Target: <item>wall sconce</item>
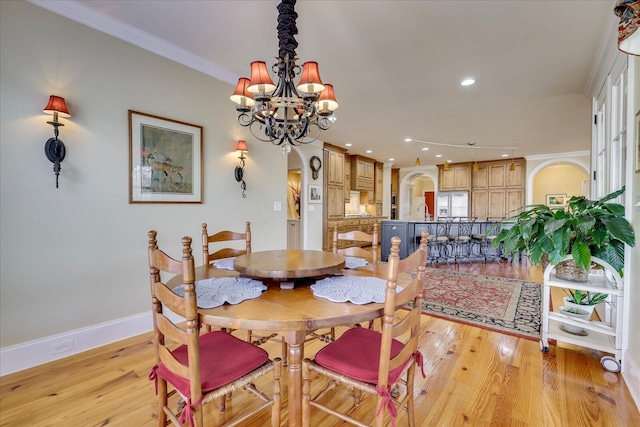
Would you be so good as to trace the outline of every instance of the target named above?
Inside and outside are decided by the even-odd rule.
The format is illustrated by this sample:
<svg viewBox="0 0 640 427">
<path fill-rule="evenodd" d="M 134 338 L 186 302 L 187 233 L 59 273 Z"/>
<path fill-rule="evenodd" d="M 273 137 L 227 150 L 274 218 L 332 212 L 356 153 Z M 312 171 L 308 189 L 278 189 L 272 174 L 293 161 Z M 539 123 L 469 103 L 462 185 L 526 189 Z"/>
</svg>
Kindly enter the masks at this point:
<svg viewBox="0 0 640 427">
<path fill-rule="evenodd" d="M 245 193 L 246 189 L 246 184 L 243 179 L 245 163 L 246 156 L 245 155 L 248 151 L 246 143 L 244 140 L 239 140 L 236 147 L 236 152 L 239 152 L 240 166 L 236 166 L 234 173 L 235 179 L 236 181 L 241 183 L 242 193 L 242 198 L 247 198 Z"/>
<path fill-rule="evenodd" d="M 54 127 L 54 137 L 50 138 L 46 141 L 44 149 L 47 159 L 54 164 L 53 169 L 56 176 L 56 188 L 59 188 L 58 183 L 58 179 L 61 168 L 60 164 L 65 157 L 66 151 L 63 141 L 58 138 L 59 132 L 58 127 L 65 125 L 59 122 L 58 121 L 58 117 L 70 117 L 64 98 L 53 95 L 51 95 L 48 103 L 42 112 L 53 115 L 53 121 L 46 122 Z"/>
</svg>

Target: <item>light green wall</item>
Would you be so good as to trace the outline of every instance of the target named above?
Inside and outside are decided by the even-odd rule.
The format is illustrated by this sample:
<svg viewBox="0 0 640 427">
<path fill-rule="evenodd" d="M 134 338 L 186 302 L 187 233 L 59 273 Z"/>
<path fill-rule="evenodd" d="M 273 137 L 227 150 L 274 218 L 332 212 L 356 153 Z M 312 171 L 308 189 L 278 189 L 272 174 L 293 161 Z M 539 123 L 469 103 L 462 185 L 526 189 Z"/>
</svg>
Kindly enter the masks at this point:
<svg viewBox="0 0 640 427">
<path fill-rule="evenodd" d="M 0 347 L 4 347 L 141 313 L 150 310 L 147 258 L 147 230 L 157 229 L 160 246 L 173 256 L 180 256 L 180 237 L 192 235 L 196 264 L 203 262 L 198 242 L 202 222 L 208 222 L 210 229 L 244 229 L 244 221 L 252 221 L 253 250 L 286 248 L 287 161 L 278 148 L 256 140 L 250 133 L 236 124 L 235 111 L 228 98 L 233 86 L 26 2 L 0 1 L 0 236 Z M 127 110 L 131 109 L 203 126 L 204 204 L 128 204 L 129 135 Z M 65 96 L 71 115 L 59 132 L 68 149 L 62 166 L 60 188 L 56 190 L 52 164 L 44 157 L 43 144 L 54 132 L 42 110 L 51 94 Z M 234 150 L 237 139 L 246 139 L 249 149 L 245 172 L 248 196 L 244 199 L 232 172 L 238 161 Z M 305 147 L 308 155 L 321 153 L 320 147 Z M 280 201 L 284 209 L 274 213 L 274 201 Z M 321 209 L 315 209 L 314 218 L 321 225 Z"/>
</svg>

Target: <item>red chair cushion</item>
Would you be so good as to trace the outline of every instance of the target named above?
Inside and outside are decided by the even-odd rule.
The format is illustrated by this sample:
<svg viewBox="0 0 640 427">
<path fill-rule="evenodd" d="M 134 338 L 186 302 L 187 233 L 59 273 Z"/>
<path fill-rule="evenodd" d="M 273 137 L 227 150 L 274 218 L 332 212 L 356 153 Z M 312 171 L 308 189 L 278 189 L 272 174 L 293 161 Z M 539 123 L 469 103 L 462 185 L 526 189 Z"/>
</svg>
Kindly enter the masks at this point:
<svg viewBox="0 0 640 427">
<path fill-rule="evenodd" d="M 262 365 L 268 361 L 268 353 L 263 349 L 235 337 L 228 333 L 220 331 L 213 331 L 200 336 L 201 390 L 205 393 L 234 381 Z M 189 380 L 175 374 L 167 369 L 164 364 L 159 363 L 157 374 L 164 378 L 186 397 L 190 397 Z M 171 353 L 184 365 L 188 366 L 187 345 L 181 345 Z"/>
<path fill-rule="evenodd" d="M 337 339 L 320 350 L 315 357 L 316 363 L 324 367 L 354 379 L 373 384 L 378 384 L 378 374 L 382 333 L 365 328 L 350 328 Z M 389 385 L 397 383 L 403 369 L 411 359 L 390 372 L 388 381 Z M 393 339 L 391 349 L 391 358 L 396 355 L 403 349 L 403 343 Z"/>
</svg>

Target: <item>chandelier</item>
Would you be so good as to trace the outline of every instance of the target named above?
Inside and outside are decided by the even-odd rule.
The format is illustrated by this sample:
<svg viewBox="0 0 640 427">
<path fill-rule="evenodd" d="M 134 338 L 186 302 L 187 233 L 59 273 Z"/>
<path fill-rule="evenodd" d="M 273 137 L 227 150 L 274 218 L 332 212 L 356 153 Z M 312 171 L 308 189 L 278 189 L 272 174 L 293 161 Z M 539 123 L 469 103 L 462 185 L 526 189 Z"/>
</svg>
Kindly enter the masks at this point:
<svg viewBox="0 0 640 427">
<path fill-rule="evenodd" d="M 273 83 L 264 61 L 255 61 L 251 63 L 251 78 L 241 77 L 230 99 L 236 104 L 238 124 L 248 128 L 257 139 L 280 146 L 283 153 L 289 153 L 292 145 L 311 143 L 319 136 L 321 131 L 329 129 L 334 120 L 333 111 L 338 108 L 332 85 L 323 83 L 320 76 L 317 62 L 305 62 L 301 69 L 296 63 L 297 59 L 295 50 L 298 44 L 294 37 L 298 32 L 296 25 L 297 14 L 294 9 L 296 0 L 282 0 L 278 7 L 278 26 L 279 54 L 272 68 L 278 79 L 277 85 Z M 294 79 L 301 74 L 299 82 L 295 86 Z"/>
</svg>

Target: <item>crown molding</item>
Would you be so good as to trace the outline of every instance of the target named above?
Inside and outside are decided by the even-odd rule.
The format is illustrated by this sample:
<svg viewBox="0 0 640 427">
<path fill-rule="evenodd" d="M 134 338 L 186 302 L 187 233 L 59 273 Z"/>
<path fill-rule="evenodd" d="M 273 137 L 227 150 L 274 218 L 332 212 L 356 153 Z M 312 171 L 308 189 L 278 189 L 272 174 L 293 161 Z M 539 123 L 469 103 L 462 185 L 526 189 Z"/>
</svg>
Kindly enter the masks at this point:
<svg viewBox="0 0 640 427">
<path fill-rule="evenodd" d="M 525 156 L 526 161 L 534 161 L 553 159 L 571 158 L 578 157 L 586 157 L 584 156 L 590 157 L 591 153 L 588 149 L 583 151 L 576 151 L 572 152 L 556 153 L 535 155 Z"/>
<path fill-rule="evenodd" d="M 607 76 L 617 62 L 622 60 L 626 62 L 626 54 L 618 50 L 617 45 L 617 30 L 619 19 L 612 13 L 607 21 L 600 45 L 584 90 L 584 95 L 590 98 L 597 97 L 600 90 Z"/>
<path fill-rule="evenodd" d="M 236 85 L 239 75 L 219 65 L 209 61 L 191 52 L 134 27 L 117 19 L 104 15 L 76 0 L 59 1 L 41 0 L 28 0 L 30 3 L 117 38 L 151 52 L 201 72 L 231 85 Z"/>
</svg>

